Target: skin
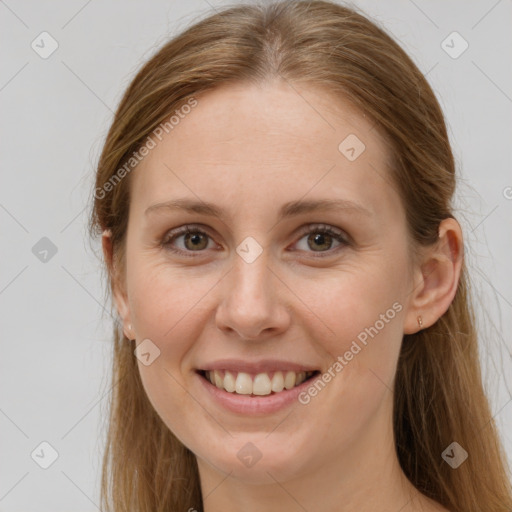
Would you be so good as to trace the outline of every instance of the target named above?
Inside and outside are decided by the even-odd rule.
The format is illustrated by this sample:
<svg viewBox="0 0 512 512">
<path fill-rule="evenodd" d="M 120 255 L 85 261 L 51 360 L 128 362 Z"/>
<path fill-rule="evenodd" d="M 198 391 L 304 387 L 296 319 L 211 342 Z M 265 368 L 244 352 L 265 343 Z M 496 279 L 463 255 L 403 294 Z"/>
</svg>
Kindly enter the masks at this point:
<svg viewBox="0 0 512 512">
<path fill-rule="evenodd" d="M 197 457 L 206 512 L 308 510 L 343 512 L 445 510 L 416 491 L 400 469 L 395 452 L 392 425 L 392 389 L 402 337 L 419 330 L 417 318 L 421 314 L 424 328 L 436 322 L 453 301 L 460 273 L 462 236 L 458 222 L 448 218 L 440 224 L 438 244 L 422 251 L 420 260 L 412 260 L 403 206 L 386 167 L 391 152 L 376 128 L 347 102 L 314 87 L 274 82 L 263 85 L 231 84 L 198 96 L 198 105 L 149 154 L 130 176 L 132 191 L 126 247 L 126 268 L 115 274 L 114 297 L 127 336 L 139 343 L 148 338 L 162 351 L 150 366 L 138 365 L 147 396 L 166 425 Z M 214 360 L 230 357 L 252 360 L 265 357 L 313 364 L 324 373 L 358 336 L 396 303 L 403 307 L 307 406 L 296 402 L 288 409 L 256 418 L 221 410 L 203 389 L 195 370 Z M 287 201 L 342 198 L 362 204 L 369 214 L 347 210 L 306 212 L 277 222 L 278 209 Z M 181 197 L 212 202 L 224 211 L 223 218 L 162 208 L 145 215 L 147 207 Z M 193 257 L 176 254 L 161 244 L 170 230 L 192 223 L 208 235 L 198 250 L 182 235 L 170 243 Z M 350 133 L 357 135 L 367 148 L 351 162 L 337 148 Z M 248 264 L 235 250 L 248 235 L 254 238 L 264 250 L 256 260 Z M 313 238 L 319 223 L 334 227 L 351 237 L 347 245 L 334 238 L 318 243 Z M 253 467 L 245 467 L 236 455 L 248 441 L 254 444 L 263 456 Z M 111 262 L 112 249 L 108 231 L 103 238 L 105 257 Z M 298 231 L 312 224 L 310 231 Z"/>
</svg>

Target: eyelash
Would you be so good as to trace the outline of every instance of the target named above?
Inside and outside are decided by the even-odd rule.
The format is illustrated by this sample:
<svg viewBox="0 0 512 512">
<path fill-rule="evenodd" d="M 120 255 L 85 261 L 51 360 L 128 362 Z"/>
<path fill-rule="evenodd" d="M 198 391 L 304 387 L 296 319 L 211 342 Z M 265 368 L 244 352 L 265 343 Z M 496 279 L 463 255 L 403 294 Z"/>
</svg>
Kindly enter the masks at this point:
<svg viewBox="0 0 512 512">
<path fill-rule="evenodd" d="M 312 251 L 313 257 L 317 258 L 321 258 L 339 251 L 345 246 L 351 245 L 349 239 L 343 232 L 324 224 L 307 225 L 299 234 L 298 242 L 306 235 L 314 233 L 330 235 L 341 244 L 336 248 L 316 253 Z M 175 240 L 181 236 L 188 234 L 202 234 L 211 239 L 210 235 L 205 231 L 194 225 L 188 225 L 166 233 L 161 243 L 162 248 L 187 257 L 198 257 L 199 254 L 195 255 L 194 252 L 200 253 L 206 250 L 194 251 L 186 251 L 176 248 L 171 245 Z"/>
</svg>

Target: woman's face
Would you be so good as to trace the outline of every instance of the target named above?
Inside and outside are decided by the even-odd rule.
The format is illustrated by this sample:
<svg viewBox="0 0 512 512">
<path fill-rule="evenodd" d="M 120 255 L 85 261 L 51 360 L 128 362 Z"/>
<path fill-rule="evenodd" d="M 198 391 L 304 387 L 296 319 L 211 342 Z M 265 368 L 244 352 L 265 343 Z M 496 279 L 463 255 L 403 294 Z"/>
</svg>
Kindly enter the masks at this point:
<svg viewBox="0 0 512 512">
<path fill-rule="evenodd" d="M 359 460 L 371 445 L 376 450 L 392 442 L 392 387 L 402 336 L 413 323 L 407 304 L 413 287 L 403 206 L 386 170 L 389 150 L 371 123 L 345 102 L 317 88 L 275 83 L 263 86 L 229 85 L 197 97 L 198 104 L 161 140 L 131 174 L 131 201 L 126 246 L 125 291 L 115 293 L 120 313 L 137 339 L 140 375 L 149 399 L 166 425 L 198 458 L 200 469 L 215 469 L 250 482 L 283 481 L 346 460 Z M 218 385 L 206 381 L 204 371 L 218 370 L 211 375 Z M 317 371 L 313 378 L 292 388 L 293 382 L 304 378 Z M 179 231 L 188 226 L 190 235 Z"/>
</svg>

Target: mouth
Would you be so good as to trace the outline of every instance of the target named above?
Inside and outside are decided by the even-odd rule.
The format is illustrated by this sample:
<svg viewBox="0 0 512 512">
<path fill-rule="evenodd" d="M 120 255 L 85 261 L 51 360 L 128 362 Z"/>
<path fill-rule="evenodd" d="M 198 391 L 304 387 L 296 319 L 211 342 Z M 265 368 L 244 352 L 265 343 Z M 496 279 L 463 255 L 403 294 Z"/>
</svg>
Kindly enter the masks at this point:
<svg viewBox="0 0 512 512">
<path fill-rule="evenodd" d="M 275 395 L 292 389 L 301 385 L 305 382 L 315 378 L 320 372 L 319 370 L 309 371 L 278 371 L 254 373 L 231 371 L 223 369 L 216 370 L 197 370 L 196 373 L 209 383 L 219 389 L 235 395 L 242 395 L 256 397 Z"/>
</svg>

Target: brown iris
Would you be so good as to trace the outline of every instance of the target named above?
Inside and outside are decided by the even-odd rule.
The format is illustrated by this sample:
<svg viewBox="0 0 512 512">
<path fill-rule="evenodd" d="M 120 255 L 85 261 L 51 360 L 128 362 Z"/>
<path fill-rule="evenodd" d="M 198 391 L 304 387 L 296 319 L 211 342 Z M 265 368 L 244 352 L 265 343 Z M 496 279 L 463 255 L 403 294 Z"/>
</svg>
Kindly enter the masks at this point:
<svg viewBox="0 0 512 512">
<path fill-rule="evenodd" d="M 186 248 L 190 250 L 198 250 L 206 248 L 208 242 L 207 235 L 202 233 L 194 232 L 187 232 L 184 236 L 184 243 Z M 187 242 L 190 241 L 192 245 L 188 247 Z"/>
<path fill-rule="evenodd" d="M 312 241 L 316 244 L 324 245 L 324 249 L 329 249 L 332 243 L 332 238 L 330 235 L 321 233 L 313 233 L 308 236 L 308 245 L 311 249 L 315 250 L 313 246 L 309 243 Z M 318 248 L 322 249 L 323 248 L 318 246 L 320 245 L 316 245 L 316 248 Z"/>
</svg>

